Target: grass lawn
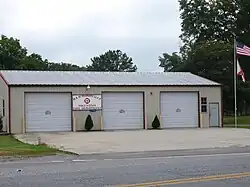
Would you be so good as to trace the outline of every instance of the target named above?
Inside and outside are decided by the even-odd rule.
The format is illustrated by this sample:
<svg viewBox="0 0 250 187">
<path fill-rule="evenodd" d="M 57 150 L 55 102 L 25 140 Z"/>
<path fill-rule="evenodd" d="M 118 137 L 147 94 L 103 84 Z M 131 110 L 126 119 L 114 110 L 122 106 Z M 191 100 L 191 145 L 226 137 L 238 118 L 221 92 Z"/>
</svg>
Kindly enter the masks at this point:
<svg viewBox="0 0 250 187">
<path fill-rule="evenodd" d="M 0 156 L 37 156 L 54 155 L 58 153 L 60 152 L 57 149 L 51 148 L 45 145 L 33 145 L 25 144 L 17 140 L 13 137 L 8 135 L 2 135 L 4 136 L 0 136 Z"/>
<path fill-rule="evenodd" d="M 238 116 L 237 119 L 237 123 L 239 128 L 250 128 L 250 116 Z M 223 122 L 224 120 L 224 126 L 227 127 L 234 127 L 234 116 L 224 116 Z"/>
</svg>

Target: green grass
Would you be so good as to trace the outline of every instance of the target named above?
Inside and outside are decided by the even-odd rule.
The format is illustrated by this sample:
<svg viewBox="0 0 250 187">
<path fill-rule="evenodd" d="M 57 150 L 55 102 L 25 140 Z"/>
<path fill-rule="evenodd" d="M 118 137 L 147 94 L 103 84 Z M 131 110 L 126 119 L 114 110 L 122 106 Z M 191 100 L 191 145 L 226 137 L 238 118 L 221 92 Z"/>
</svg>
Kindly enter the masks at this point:
<svg viewBox="0 0 250 187">
<path fill-rule="evenodd" d="M 32 145 L 23 143 L 17 140 L 13 137 L 9 135 L 3 135 L 5 136 L 0 136 L 0 156 L 39 156 L 54 155 L 58 153 L 60 152 L 57 149 L 51 148 L 45 145 Z"/>
<path fill-rule="evenodd" d="M 243 125 L 239 124 L 238 123 L 237 128 L 241 128 L 250 129 L 250 125 Z M 235 125 L 229 124 L 224 124 L 224 126 L 222 127 L 227 128 L 235 128 Z"/>
<path fill-rule="evenodd" d="M 237 127 L 242 128 L 250 128 L 250 116 L 238 116 L 237 119 Z M 234 116 L 224 116 L 224 120 L 223 118 L 224 123 L 224 127 L 234 127 Z"/>
<path fill-rule="evenodd" d="M 240 124 L 249 124 L 250 126 L 250 116 L 238 116 L 237 119 L 237 123 Z M 234 124 L 234 116 L 225 116 L 224 119 L 224 124 Z"/>
</svg>

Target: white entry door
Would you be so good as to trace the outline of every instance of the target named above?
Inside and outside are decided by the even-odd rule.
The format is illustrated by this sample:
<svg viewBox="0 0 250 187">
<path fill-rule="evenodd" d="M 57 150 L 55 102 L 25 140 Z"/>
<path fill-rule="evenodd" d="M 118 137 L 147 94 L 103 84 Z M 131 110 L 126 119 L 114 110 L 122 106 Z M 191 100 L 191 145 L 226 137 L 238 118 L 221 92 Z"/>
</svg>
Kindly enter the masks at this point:
<svg viewBox="0 0 250 187">
<path fill-rule="evenodd" d="M 102 115 L 103 129 L 106 130 L 130 129 L 143 129 L 143 93 L 103 93 L 102 95 L 103 101 L 102 105 L 103 109 L 103 117 Z"/>
<path fill-rule="evenodd" d="M 49 132 L 49 131 L 53 132 L 58 131 L 58 132 L 63 131 L 71 131 L 71 122 L 72 124 L 71 117 L 71 93 L 25 93 L 25 104 L 26 128 L 26 132 Z"/>
<path fill-rule="evenodd" d="M 210 127 L 219 127 L 219 104 L 217 103 L 209 103 L 209 113 L 210 123 Z"/>
<path fill-rule="evenodd" d="M 194 92 L 162 92 L 160 96 L 161 114 L 162 129 L 163 128 L 174 128 L 179 127 L 183 128 L 190 127 L 198 127 L 198 94 Z"/>
</svg>

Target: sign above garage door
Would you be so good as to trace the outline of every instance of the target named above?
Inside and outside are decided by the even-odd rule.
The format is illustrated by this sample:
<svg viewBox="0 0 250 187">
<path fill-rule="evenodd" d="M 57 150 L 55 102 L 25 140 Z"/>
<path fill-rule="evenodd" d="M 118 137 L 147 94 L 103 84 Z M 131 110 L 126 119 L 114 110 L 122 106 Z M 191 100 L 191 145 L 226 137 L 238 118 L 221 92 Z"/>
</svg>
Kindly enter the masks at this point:
<svg viewBox="0 0 250 187">
<path fill-rule="evenodd" d="M 87 95 L 83 94 L 76 94 L 78 95 L 73 95 L 73 110 L 77 111 L 82 110 L 100 110 L 101 108 L 101 96 L 99 93 L 98 95 L 96 94 Z"/>
</svg>

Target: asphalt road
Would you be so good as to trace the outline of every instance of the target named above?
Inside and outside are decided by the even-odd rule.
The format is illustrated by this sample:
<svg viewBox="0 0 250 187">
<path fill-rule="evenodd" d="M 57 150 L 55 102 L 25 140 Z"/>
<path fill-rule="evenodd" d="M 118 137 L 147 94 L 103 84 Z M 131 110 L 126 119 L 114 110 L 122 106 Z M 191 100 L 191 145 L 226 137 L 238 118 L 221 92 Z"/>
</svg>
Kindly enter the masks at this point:
<svg viewBox="0 0 250 187">
<path fill-rule="evenodd" d="M 209 187 L 213 185 L 219 187 L 236 187 L 234 186 L 246 187 L 250 187 L 250 154 L 248 149 L 238 149 L 233 148 L 221 150 L 199 150 L 172 152 L 155 152 L 123 154 L 97 155 L 89 156 L 47 157 L 26 160 L 4 161 L 0 162 L 0 186 L 27 187 L 42 187 L 46 186 L 51 187 L 65 187 L 110 186 L 124 187 L 135 186 L 134 183 L 138 186 L 167 186 L 194 187 L 198 186 Z"/>
</svg>

